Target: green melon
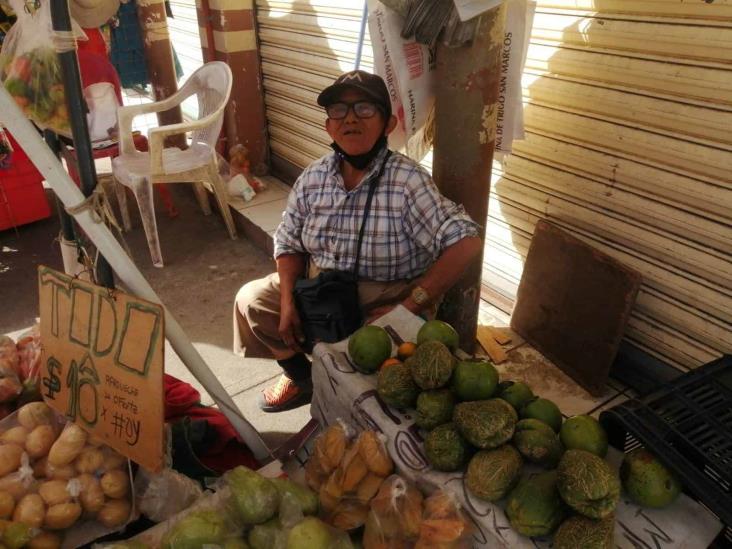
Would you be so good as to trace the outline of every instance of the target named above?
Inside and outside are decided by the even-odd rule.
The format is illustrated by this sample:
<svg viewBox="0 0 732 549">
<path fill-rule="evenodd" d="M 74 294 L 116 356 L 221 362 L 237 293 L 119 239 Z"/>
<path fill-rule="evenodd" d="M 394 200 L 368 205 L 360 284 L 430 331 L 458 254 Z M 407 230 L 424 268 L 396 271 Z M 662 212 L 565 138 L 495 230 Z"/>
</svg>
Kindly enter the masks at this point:
<svg viewBox="0 0 732 549">
<path fill-rule="evenodd" d="M 382 400 L 387 404 L 396 408 L 404 409 L 414 407 L 421 389 L 413 381 L 411 369 L 408 363 L 400 363 L 394 364 L 380 370 L 377 379 L 377 391 Z"/>
<path fill-rule="evenodd" d="M 625 455 L 620 471 L 620 476 L 623 487 L 634 502 L 645 507 L 656 508 L 663 508 L 674 502 L 681 492 L 681 485 L 671 472 L 649 452 L 643 448 L 637 448 Z"/>
<path fill-rule="evenodd" d="M 428 430 L 431 430 L 440 425 L 449 422 L 451 419 L 455 402 L 454 396 L 449 389 L 438 389 L 422 392 L 417 399 L 416 406 L 416 415 L 415 422 L 418 427 Z"/>
<path fill-rule="evenodd" d="M 368 325 L 360 328 L 349 337 L 348 344 L 348 353 L 357 370 L 367 374 L 374 373 L 383 362 L 391 356 L 392 348 L 392 341 L 386 330 L 378 326 Z"/>
<path fill-rule="evenodd" d="M 441 388 L 449 382 L 455 366 L 456 361 L 447 347 L 442 342 L 432 340 L 419 345 L 413 355 L 407 359 L 406 363 L 411 366 L 412 375 L 415 382 L 419 387 L 425 390 Z"/>
<path fill-rule="evenodd" d="M 422 325 L 417 335 L 417 344 L 418 346 L 425 342 L 434 340 L 439 341 L 445 345 L 453 351 L 459 347 L 459 336 L 453 327 L 444 321 L 436 320 L 429 320 Z"/>
<path fill-rule="evenodd" d="M 562 415 L 557 405 L 548 399 L 542 398 L 536 398 L 530 401 L 522 407 L 519 414 L 522 419 L 533 418 L 542 421 L 551 427 L 555 432 L 559 433 L 562 423 Z"/>
<path fill-rule="evenodd" d="M 439 471 L 455 471 L 461 468 L 465 463 L 470 447 L 452 423 L 448 423 L 439 426 L 429 432 L 424 442 L 425 453 L 427 460 L 433 468 Z"/>
<path fill-rule="evenodd" d="M 451 384 L 453 391 L 459 400 L 464 401 L 484 400 L 492 397 L 498 384 L 499 376 L 495 367 L 491 364 L 485 361 L 460 361 L 457 364 L 453 373 Z"/>
</svg>

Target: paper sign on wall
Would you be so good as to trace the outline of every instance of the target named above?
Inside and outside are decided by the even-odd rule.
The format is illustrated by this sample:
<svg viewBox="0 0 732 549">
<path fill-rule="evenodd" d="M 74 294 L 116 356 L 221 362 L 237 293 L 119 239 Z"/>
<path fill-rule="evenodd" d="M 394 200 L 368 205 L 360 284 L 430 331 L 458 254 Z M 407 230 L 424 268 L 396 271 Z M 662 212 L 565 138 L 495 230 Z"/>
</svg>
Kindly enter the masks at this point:
<svg viewBox="0 0 732 549">
<path fill-rule="evenodd" d="M 164 313 L 160 305 L 74 278 L 44 266 L 39 266 L 40 327 L 43 346 L 41 368 L 41 392 L 47 404 L 101 439 L 112 448 L 153 472 L 161 470 L 163 462 L 163 385 Z"/>
</svg>

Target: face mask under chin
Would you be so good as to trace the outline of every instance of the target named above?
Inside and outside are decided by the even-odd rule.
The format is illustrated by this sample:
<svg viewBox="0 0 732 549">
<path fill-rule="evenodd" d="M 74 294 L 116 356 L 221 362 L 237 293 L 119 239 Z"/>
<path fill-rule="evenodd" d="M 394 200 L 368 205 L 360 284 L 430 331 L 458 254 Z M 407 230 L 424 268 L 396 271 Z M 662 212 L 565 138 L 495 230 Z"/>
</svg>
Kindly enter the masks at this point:
<svg viewBox="0 0 732 549">
<path fill-rule="evenodd" d="M 365 153 L 358 155 L 351 155 L 344 151 L 337 143 L 333 142 L 331 146 L 336 153 L 353 167 L 359 170 L 365 169 L 376 156 L 380 153 L 383 148 L 387 146 L 387 137 L 383 134 L 370 150 Z"/>
</svg>

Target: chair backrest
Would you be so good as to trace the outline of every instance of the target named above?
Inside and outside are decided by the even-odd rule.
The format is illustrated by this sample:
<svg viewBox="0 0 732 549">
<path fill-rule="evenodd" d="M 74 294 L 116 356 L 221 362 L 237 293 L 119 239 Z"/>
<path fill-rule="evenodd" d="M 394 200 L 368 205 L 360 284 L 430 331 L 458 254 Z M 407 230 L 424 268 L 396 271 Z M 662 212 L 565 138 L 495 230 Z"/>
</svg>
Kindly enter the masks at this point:
<svg viewBox="0 0 732 549">
<path fill-rule="evenodd" d="M 230 96 L 233 78 L 230 68 L 226 63 L 219 61 L 206 63 L 195 71 L 184 84 L 180 91 L 184 97 L 197 96 L 198 104 L 198 119 L 217 114 L 215 122 L 202 129 L 196 130 L 191 133 L 191 144 L 205 144 L 214 148 L 222 127 L 224 110 Z"/>
</svg>

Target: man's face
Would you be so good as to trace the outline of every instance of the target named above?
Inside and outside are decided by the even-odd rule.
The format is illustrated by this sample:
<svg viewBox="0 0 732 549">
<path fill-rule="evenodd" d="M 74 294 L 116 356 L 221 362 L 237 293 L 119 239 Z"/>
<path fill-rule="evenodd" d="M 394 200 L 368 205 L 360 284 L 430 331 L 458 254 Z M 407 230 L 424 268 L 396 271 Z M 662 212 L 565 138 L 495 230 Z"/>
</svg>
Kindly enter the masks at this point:
<svg viewBox="0 0 732 549">
<path fill-rule="evenodd" d="M 328 118 L 326 122 L 326 130 L 332 139 L 347 153 L 351 155 L 363 154 L 369 151 L 384 133 L 390 133 L 396 121 L 393 116 L 385 129 L 385 119 L 381 110 L 377 110 L 376 114 L 369 118 L 359 118 L 351 107 L 344 118 L 339 120 Z M 351 104 L 361 101 L 373 102 L 366 94 L 356 89 L 347 89 L 340 93 L 334 102 Z"/>
</svg>

